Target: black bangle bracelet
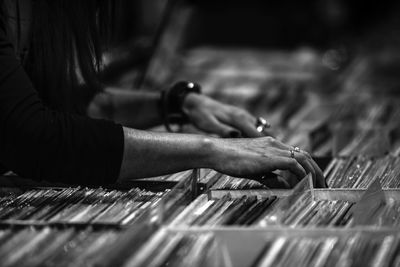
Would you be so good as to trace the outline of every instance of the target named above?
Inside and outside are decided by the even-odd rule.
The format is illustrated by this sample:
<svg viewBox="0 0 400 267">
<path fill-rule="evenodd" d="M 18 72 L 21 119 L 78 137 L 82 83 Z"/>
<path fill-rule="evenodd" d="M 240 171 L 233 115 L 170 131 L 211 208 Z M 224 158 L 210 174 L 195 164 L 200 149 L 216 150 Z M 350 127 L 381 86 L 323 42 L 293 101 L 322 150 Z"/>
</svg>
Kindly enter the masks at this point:
<svg viewBox="0 0 400 267">
<path fill-rule="evenodd" d="M 160 106 L 161 113 L 163 118 L 164 124 L 168 131 L 172 131 L 170 124 L 183 124 L 189 122 L 187 117 L 183 111 L 183 103 L 186 97 L 190 93 L 194 93 L 201 94 L 201 88 L 198 84 L 191 82 L 184 81 L 180 81 L 175 84 L 170 88 L 166 90 L 161 93 Z"/>
</svg>

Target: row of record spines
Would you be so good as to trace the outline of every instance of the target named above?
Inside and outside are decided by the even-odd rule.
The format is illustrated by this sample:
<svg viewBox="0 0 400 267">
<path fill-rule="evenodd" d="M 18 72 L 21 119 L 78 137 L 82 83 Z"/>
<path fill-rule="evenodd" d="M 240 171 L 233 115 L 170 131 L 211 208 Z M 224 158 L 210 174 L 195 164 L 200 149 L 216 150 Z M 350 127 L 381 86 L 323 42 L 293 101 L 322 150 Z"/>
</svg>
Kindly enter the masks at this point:
<svg viewBox="0 0 400 267">
<path fill-rule="evenodd" d="M 29 201 L 32 200 L 31 195 L 39 194 L 45 192 L 53 191 L 54 195 L 50 199 L 43 198 L 36 204 L 40 204 L 32 213 L 39 211 L 43 205 L 50 205 L 52 213 L 47 216 L 48 218 L 51 214 L 55 215 L 69 204 L 76 205 L 85 199 L 84 189 L 81 194 L 74 199 L 73 193 L 83 189 L 79 188 L 66 188 L 59 191 L 54 191 L 48 188 L 40 190 L 38 189 L 33 190 L 26 195 L 22 194 L 19 196 L 24 196 L 14 209 L 8 205 L 9 204 L 10 199 L 3 198 L 3 202 L 4 208 L 11 209 L 11 212 L 23 212 L 24 204 L 29 204 Z M 0 220 L 0 225 L 7 226 L 18 225 L 22 226 L 27 225 L 32 225 L 39 226 L 43 225 L 62 226 L 68 225 L 78 227 L 92 226 L 101 228 L 104 227 L 120 228 L 124 226 L 120 222 L 116 223 L 104 222 L 99 221 L 95 222 L 91 221 L 85 222 L 73 221 L 75 222 L 61 221 L 53 221 L 21 219 L 3 219 L 4 220 Z M 133 199 L 144 201 L 143 203 L 155 202 L 160 200 L 163 193 L 157 193 L 147 192 L 136 189 L 133 189 L 123 193 L 129 195 L 139 197 Z M 62 199 L 61 203 L 52 203 L 53 200 L 62 195 Z M 98 199 L 93 199 L 97 202 L 101 202 L 105 200 L 102 196 Z M 100 188 L 95 190 L 87 190 L 93 192 L 105 190 Z M 11 200 L 15 205 L 17 201 L 15 198 Z M 99 215 L 106 211 L 108 209 L 104 209 Z M 110 205 L 114 204 L 109 200 Z M 139 205 L 138 210 L 142 207 Z M 116 192 L 114 190 L 109 192 Z M 141 193 L 145 193 L 142 196 Z M 19 205 L 20 209 L 17 209 Z"/>
<path fill-rule="evenodd" d="M 37 227 L 14 227 L 12 228 L 0 229 L 0 238 L 1 242 L 0 251 L 0 258 L 2 258 L 1 266 L 50 266 L 59 265 L 63 261 L 69 266 L 70 262 L 75 261 L 75 266 L 77 258 L 86 262 L 87 260 L 91 261 L 91 255 L 97 257 L 104 257 L 104 253 L 97 253 L 97 256 L 92 254 L 93 251 L 104 251 L 110 249 L 110 245 L 121 236 L 122 232 L 111 229 L 95 229 L 91 226 L 84 229 L 75 228 Z M 49 261 L 53 262 L 44 264 Z"/>
</svg>

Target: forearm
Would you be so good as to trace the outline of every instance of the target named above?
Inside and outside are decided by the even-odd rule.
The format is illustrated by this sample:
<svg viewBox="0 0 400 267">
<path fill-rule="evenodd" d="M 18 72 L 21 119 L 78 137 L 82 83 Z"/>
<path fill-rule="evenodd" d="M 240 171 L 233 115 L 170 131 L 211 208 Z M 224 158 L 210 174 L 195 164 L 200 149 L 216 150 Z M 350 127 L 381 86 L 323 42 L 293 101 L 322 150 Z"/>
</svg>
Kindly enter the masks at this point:
<svg viewBox="0 0 400 267">
<path fill-rule="evenodd" d="M 89 106 L 88 113 L 89 116 L 95 118 L 100 118 L 109 119 L 128 127 L 143 129 L 149 128 L 158 125 L 162 123 L 162 119 L 159 113 L 158 105 L 160 94 L 156 92 L 138 91 L 134 91 L 125 89 L 111 88 L 106 88 L 105 91 L 95 96 L 92 102 Z"/>
<path fill-rule="evenodd" d="M 214 152 L 214 143 L 213 139 L 203 136 L 197 135 L 181 134 L 159 133 L 124 128 L 124 151 L 120 174 L 120 181 L 128 179 L 156 176 L 185 170 L 195 168 L 213 168 L 213 163 L 212 159 Z"/>
</svg>

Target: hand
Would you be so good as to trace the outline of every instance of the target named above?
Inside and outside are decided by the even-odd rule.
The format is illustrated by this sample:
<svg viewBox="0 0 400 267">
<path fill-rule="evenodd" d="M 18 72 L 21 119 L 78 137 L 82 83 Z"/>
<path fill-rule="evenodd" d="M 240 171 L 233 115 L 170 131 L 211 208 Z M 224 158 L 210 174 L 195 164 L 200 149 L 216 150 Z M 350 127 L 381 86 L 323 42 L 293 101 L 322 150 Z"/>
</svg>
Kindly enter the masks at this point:
<svg viewBox="0 0 400 267">
<path fill-rule="evenodd" d="M 182 109 L 189 118 L 192 123 L 199 129 L 209 133 L 215 133 L 222 137 L 257 137 L 264 136 L 264 133 L 259 133 L 256 129 L 256 118 L 246 111 L 242 109 L 229 105 L 221 103 L 206 96 L 192 93 L 187 95 L 184 101 Z"/>
<path fill-rule="evenodd" d="M 292 147 L 281 142 L 271 137 L 261 137 L 263 138 L 239 139 L 215 139 L 216 149 L 214 163 L 214 168 L 218 171 L 235 177 L 248 178 L 257 180 L 264 175 L 276 170 L 286 170 L 292 173 L 298 179 L 293 183 L 292 178 L 282 177 L 279 179 L 284 179 L 286 184 L 292 186 L 306 176 L 306 174 L 311 173 L 316 187 L 327 187 L 321 170 L 308 153 L 304 151 L 295 152 L 293 159 L 290 151 Z"/>
</svg>

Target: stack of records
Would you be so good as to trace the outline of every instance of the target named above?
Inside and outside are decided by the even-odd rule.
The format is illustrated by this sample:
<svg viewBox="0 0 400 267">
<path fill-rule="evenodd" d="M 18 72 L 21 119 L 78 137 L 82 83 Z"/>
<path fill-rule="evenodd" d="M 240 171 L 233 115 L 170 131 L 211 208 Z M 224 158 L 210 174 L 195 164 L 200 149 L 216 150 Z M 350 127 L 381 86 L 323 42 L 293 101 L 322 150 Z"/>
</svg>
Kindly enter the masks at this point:
<svg viewBox="0 0 400 267">
<path fill-rule="evenodd" d="M 222 174 L 212 169 L 200 169 L 198 180 L 198 182 L 209 185 L 211 185 L 217 181 L 221 178 Z"/>
<path fill-rule="evenodd" d="M 94 189 L 82 188 L 79 187 L 75 188 L 53 189 L 31 189 L 19 194 L 15 193 L 4 194 L 0 199 L 0 221 L 4 222 L 13 223 L 23 221 L 27 222 L 60 223 L 88 223 L 111 224 L 122 225 L 134 223 L 151 205 L 158 202 L 165 194 L 165 192 L 156 193 L 135 188 L 128 191 L 107 190 L 102 188 Z"/>
<path fill-rule="evenodd" d="M 327 167 L 324 172 L 328 186 L 332 188 L 366 188 L 370 185 L 377 179 L 379 180 L 383 188 L 400 188 L 400 158 L 389 156 L 373 159 L 362 157 L 340 158 L 334 158 Z"/>
<path fill-rule="evenodd" d="M 21 229 L 11 228 L 0 230 L 0 257 L 2 266 L 82 266 L 84 265 L 89 266 L 93 262 L 97 262 L 107 254 L 111 244 L 115 241 L 121 233 L 117 231 L 107 230 L 95 231 L 89 228 L 79 231 L 73 228 L 59 229 L 48 227 L 38 229 L 26 227 Z"/>
<path fill-rule="evenodd" d="M 191 226 L 192 225 L 200 226 L 205 225 L 209 226 L 224 225 L 251 225 L 260 217 L 265 213 L 269 212 L 271 207 L 278 198 L 274 197 L 264 199 L 258 199 L 255 197 L 249 197 L 245 196 L 239 199 L 232 199 L 228 195 L 220 199 L 214 200 L 207 200 L 207 195 L 201 195 L 176 217 L 171 223 L 171 225 Z"/>
<path fill-rule="evenodd" d="M 252 195 L 251 190 L 239 197 L 232 197 L 230 193 L 224 192 L 220 198 L 209 199 L 207 195 L 201 195 L 181 212 L 170 222 L 170 226 L 181 226 L 185 227 L 198 226 L 214 227 L 219 226 L 245 226 L 266 227 L 275 226 L 306 227 L 310 228 L 317 227 L 357 227 L 362 219 L 362 225 L 393 227 L 398 228 L 400 224 L 400 198 L 386 197 L 382 191 L 382 198 L 373 199 L 374 205 L 365 206 L 363 198 L 356 197 L 351 191 L 341 193 L 347 196 L 338 197 L 326 196 L 316 197 L 308 190 L 284 196 L 278 192 L 268 197 L 257 194 Z M 369 192 L 365 191 L 364 196 L 368 196 Z M 372 195 L 380 197 L 379 193 Z M 363 211 L 367 208 L 368 212 Z"/>
<path fill-rule="evenodd" d="M 154 177 L 140 179 L 130 180 L 129 184 L 136 186 L 143 187 L 143 186 L 149 189 L 161 189 L 163 190 L 167 188 L 171 189 L 179 183 L 183 181 L 189 180 L 194 175 L 193 170 L 184 171 L 172 174 Z M 201 186 L 200 188 L 204 189 L 208 189 L 222 174 L 221 174 L 211 169 L 202 168 L 204 169 L 200 169 L 199 175 L 197 180 L 197 184 Z"/>
<path fill-rule="evenodd" d="M 267 226 L 271 225 L 306 226 L 339 226 L 351 223 L 351 215 L 349 211 L 353 204 L 347 201 L 337 200 L 312 200 L 310 193 L 305 193 L 300 195 L 291 207 L 285 210 L 280 209 L 281 202 L 286 200 L 282 197 L 273 196 L 266 198 L 259 198 L 255 196 L 244 196 L 240 198 L 231 198 L 228 194 L 221 198 L 208 200 L 206 195 L 201 195 L 172 221 L 170 225 L 191 226 L 245 225 L 250 225 Z"/>
<path fill-rule="evenodd" d="M 254 189 L 260 189 L 267 188 L 262 184 L 254 180 L 233 177 L 228 175 L 221 174 L 218 179 L 215 183 L 211 188 L 213 190 L 235 190 Z"/>
<path fill-rule="evenodd" d="M 305 192 L 293 200 L 291 200 L 291 206 L 285 209 L 281 208 L 285 205 L 277 205 L 277 208 L 265 215 L 259 218 L 258 223 L 259 226 L 279 225 L 284 225 L 294 227 L 327 227 L 331 226 L 340 227 L 346 226 L 352 224 L 352 218 L 351 207 L 355 204 L 348 201 L 338 200 L 313 199 L 312 195 L 308 192 Z"/>
<path fill-rule="evenodd" d="M 339 151 L 337 151 L 338 156 L 343 157 L 348 157 L 357 155 L 372 156 L 379 156 L 389 153 L 390 149 L 389 139 L 387 135 L 387 131 L 374 129 L 369 129 L 365 130 L 361 130 L 351 138 L 347 144 Z"/>
<path fill-rule="evenodd" d="M 192 234 L 177 233 L 171 234 L 165 231 L 160 230 L 142 246 L 142 248 L 129 258 L 123 266 L 147 266 L 151 267 L 166 266 L 179 266 L 183 267 L 190 266 L 195 266 L 199 267 L 204 266 L 222 266 L 222 260 L 218 254 L 219 248 L 212 233 L 202 234 Z"/>
<path fill-rule="evenodd" d="M 367 234 L 356 233 L 343 236 L 328 235 L 320 237 L 280 237 L 269 239 L 266 243 L 262 253 L 252 266 L 257 267 L 280 266 L 306 266 L 304 267 L 331 266 L 398 266 L 400 259 L 400 235 L 394 234 L 375 236 L 371 236 Z"/>
<path fill-rule="evenodd" d="M 172 174 L 154 177 L 148 178 L 139 179 L 140 182 L 141 181 L 162 181 L 175 182 L 179 182 L 187 178 L 192 174 L 192 170 L 189 170 L 185 171 Z M 138 181 L 138 180 L 132 180 L 134 181 Z"/>
</svg>

